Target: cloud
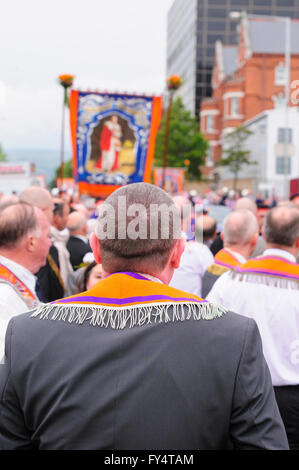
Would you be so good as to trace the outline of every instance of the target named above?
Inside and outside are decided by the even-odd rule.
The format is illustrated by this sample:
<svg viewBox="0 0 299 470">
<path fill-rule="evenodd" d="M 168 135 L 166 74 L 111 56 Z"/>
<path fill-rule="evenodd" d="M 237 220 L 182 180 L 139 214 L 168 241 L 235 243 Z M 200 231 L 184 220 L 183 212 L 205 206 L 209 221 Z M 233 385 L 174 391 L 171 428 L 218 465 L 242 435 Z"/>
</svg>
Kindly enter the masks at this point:
<svg viewBox="0 0 299 470">
<path fill-rule="evenodd" d="M 82 2 L 78 0 L 27 0 L 23 3 L 19 0 L 10 0 L 1 6 L 0 48 L 1 54 L 0 97 L 0 118 L 1 122 L 0 139 L 5 146 L 11 148 L 29 147 L 42 148 L 60 148 L 62 91 L 57 82 L 58 75 L 66 73 L 74 74 L 76 78 L 74 84 L 75 88 L 134 92 L 152 94 L 159 94 L 163 91 L 166 71 L 166 13 L 173 0 L 115 0 L 111 2 L 104 0 L 86 0 Z M 66 145 L 68 145 L 68 130 L 66 126 Z"/>
</svg>

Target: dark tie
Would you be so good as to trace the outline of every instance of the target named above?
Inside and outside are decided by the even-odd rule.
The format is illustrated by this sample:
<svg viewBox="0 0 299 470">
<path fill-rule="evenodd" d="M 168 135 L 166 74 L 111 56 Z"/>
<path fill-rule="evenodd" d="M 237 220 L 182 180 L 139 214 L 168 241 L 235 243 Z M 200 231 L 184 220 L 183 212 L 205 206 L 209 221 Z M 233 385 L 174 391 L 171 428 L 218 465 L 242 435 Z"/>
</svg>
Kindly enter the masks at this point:
<svg viewBox="0 0 299 470">
<path fill-rule="evenodd" d="M 36 281 L 35 290 L 37 296 L 40 301 L 45 302 L 45 301 L 40 285 L 38 278 Z"/>
</svg>

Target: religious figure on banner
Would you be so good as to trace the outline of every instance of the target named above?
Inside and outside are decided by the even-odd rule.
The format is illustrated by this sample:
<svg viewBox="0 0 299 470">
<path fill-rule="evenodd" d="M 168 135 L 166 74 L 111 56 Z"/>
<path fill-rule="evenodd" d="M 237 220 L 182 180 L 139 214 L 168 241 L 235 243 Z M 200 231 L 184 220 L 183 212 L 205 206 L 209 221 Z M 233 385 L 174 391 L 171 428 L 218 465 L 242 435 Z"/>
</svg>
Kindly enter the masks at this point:
<svg viewBox="0 0 299 470">
<path fill-rule="evenodd" d="M 118 115 L 112 115 L 109 120 L 106 121 L 101 132 L 99 141 L 100 155 L 95 167 L 102 170 L 103 172 L 107 172 L 119 169 L 119 156 L 121 149 L 122 128 L 118 122 Z"/>
</svg>

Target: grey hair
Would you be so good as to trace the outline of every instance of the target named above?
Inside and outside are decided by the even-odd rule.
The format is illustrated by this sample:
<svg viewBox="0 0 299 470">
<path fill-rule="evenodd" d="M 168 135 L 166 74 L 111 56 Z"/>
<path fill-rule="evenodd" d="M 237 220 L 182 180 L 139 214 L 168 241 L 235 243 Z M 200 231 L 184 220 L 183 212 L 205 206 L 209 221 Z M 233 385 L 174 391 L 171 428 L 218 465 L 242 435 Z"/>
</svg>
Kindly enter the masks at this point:
<svg viewBox="0 0 299 470">
<path fill-rule="evenodd" d="M 283 246 L 292 247 L 299 235 L 299 209 L 290 204 L 278 206 L 269 210 L 265 217 L 263 229 L 266 242 Z"/>
<path fill-rule="evenodd" d="M 82 213 L 78 211 L 73 211 L 69 216 L 69 218 L 67 223 L 67 227 L 71 233 L 81 229 L 82 228 L 87 224 L 87 217 Z"/>
<path fill-rule="evenodd" d="M 181 234 L 180 229 L 180 215 L 175 205 L 166 192 L 156 186 L 146 183 L 134 183 L 123 187 L 113 192 L 101 207 L 95 232 L 100 241 L 103 268 L 111 272 L 131 270 L 138 271 L 147 269 L 162 270 L 167 263 L 170 253 Z M 112 226 L 112 231 L 102 232 L 105 224 Z M 133 225 L 139 228 L 139 233 L 131 229 Z M 136 222 L 136 211 L 139 215 Z"/>
<path fill-rule="evenodd" d="M 27 234 L 33 234 L 39 237 L 41 231 L 36 213 L 37 209 L 31 205 L 24 202 L 19 202 L 11 205 L 3 209 L 0 213 L 0 247 L 11 248 L 15 247 Z"/>
<path fill-rule="evenodd" d="M 259 231 L 258 227 L 258 223 L 256 218 L 250 210 L 244 209 L 238 209 L 240 210 L 235 210 L 225 217 L 223 224 L 223 235 L 224 245 L 228 244 L 231 245 L 240 245 L 247 244 L 251 239 L 253 235 Z"/>
</svg>

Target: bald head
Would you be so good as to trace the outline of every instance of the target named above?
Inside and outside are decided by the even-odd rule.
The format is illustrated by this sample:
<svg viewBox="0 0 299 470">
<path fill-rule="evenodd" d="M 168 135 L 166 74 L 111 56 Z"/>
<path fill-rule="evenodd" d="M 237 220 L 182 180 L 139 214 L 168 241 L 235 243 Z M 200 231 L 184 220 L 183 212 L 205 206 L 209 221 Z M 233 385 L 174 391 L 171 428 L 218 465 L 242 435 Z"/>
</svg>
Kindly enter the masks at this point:
<svg viewBox="0 0 299 470">
<path fill-rule="evenodd" d="M 53 215 L 53 210 L 54 206 L 52 198 L 49 191 L 43 188 L 32 186 L 27 188 L 21 193 L 19 198 L 21 202 L 24 202 L 30 204 L 39 208 L 44 212 L 48 219 L 51 224 Z"/>
<path fill-rule="evenodd" d="M 253 237 L 253 236 L 258 235 L 259 229 L 256 217 L 255 217 L 251 211 L 243 209 L 239 210 L 241 209 L 232 211 L 224 220 L 223 225 L 223 238 L 224 246 L 233 245 L 245 245 L 249 243 Z"/>
<path fill-rule="evenodd" d="M 248 210 L 252 212 L 255 216 L 257 213 L 257 206 L 255 202 L 251 199 L 247 197 L 240 197 L 242 198 L 238 199 L 235 205 L 235 210 Z"/>
<path fill-rule="evenodd" d="M 278 206 L 268 211 L 264 221 L 264 225 L 263 229 L 266 242 L 273 245 L 284 247 L 292 247 L 296 242 L 299 237 L 299 209 L 290 204 Z"/>
<path fill-rule="evenodd" d="M 81 234 L 86 235 L 87 231 L 87 217 L 82 212 L 78 211 L 74 211 L 68 215 L 67 223 L 67 227 L 69 230 L 71 235 L 76 234 Z"/>
<path fill-rule="evenodd" d="M 205 242 L 209 240 L 213 240 L 215 238 L 217 231 L 217 221 L 212 217 L 208 215 L 202 215 L 204 216 L 199 216 L 196 218 L 195 227 L 195 237 L 196 241 L 201 242 Z"/>
</svg>

